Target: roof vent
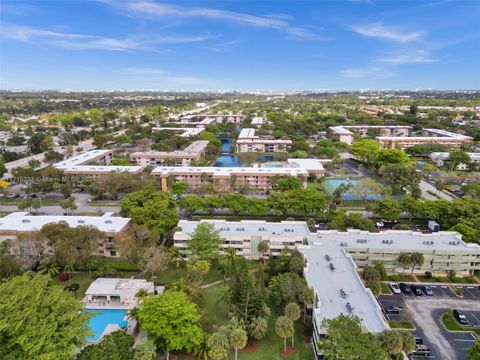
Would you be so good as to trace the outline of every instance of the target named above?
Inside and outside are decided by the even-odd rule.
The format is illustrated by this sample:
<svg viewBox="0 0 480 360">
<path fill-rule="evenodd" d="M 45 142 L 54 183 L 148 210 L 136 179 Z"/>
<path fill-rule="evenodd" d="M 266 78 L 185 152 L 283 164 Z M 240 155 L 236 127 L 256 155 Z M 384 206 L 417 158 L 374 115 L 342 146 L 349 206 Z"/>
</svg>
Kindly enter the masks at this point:
<svg viewBox="0 0 480 360">
<path fill-rule="evenodd" d="M 78 223 L 85 223 L 85 221 L 83 220 L 78 220 Z"/>
<path fill-rule="evenodd" d="M 31 221 L 28 219 L 22 219 L 22 223 L 28 223 Z"/>
</svg>

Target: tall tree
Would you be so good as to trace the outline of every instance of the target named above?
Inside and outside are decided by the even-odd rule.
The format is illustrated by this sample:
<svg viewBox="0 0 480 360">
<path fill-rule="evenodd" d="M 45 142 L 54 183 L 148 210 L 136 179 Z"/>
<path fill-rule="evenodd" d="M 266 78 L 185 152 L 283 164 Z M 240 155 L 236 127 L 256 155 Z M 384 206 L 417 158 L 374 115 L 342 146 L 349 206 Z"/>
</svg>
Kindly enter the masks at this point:
<svg viewBox="0 0 480 360">
<path fill-rule="evenodd" d="M 411 271 L 411 273 L 412 275 L 415 268 L 415 267 L 419 267 L 423 266 L 424 262 L 424 257 L 423 253 L 415 252 L 410 255 L 411 259 L 411 267 L 412 265 Z"/>
<path fill-rule="evenodd" d="M 412 262 L 411 261 L 411 257 L 409 253 L 400 253 L 397 259 L 397 261 L 401 266 L 402 264 L 403 273 L 404 275 L 405 269 L 405 268 L 410 266 Z"/>
<path fill-rule="evenodd" d="M 138 317 L 141 329 L 147 332 L 149 336 L 157 341 L 165 350 L 168 358 L 171 350 L 184 350 L 191 352 L 195 348 L 201 345 L 204 336 L 203 331 L 200 325 L 200 317 L 196 305 L 189 300 L 183 292 L 168 290 L 160 295 L 151 295 L 146 297 L 139 307 L 138 313 Z"/>
<path fill-rule="evenodd" d="M 301 315 L 301 311 L 299 306 L 295 303 L 290 303 L 288 304 L 287 304 L 284 310 L 284 315 L 291 319 L 294 322 L 299 319 Z M 294 347 L 294 336 L 292 336 L 292 347 Z"/>
<path fill-rule="evenodd" d="M 403 338 L 402 334 L 397 331 L 391 330 L 387 330 L 378 335 L 378 339 L 382 344 L 384 348 L 388 351 L 391 356 L 396 355 L 402 351 L 403 343 Z"/>
<path fill-rule="evenodd" d="M 285 353 L 287 348 L 286 343 L 286 338 L 290 336 L 294 337 L 294 324 L 292 320 L 288 317 L 286 316 L 282 316 L 278 317 L 275 323 L 275 331 L 277 335 L 283 339 L 284 345 L 284 351 Z"/>
<path fill-rule="evenodd" d="M 198 256 L 202 259 L 212 259 L 217 257 L 219 252 L 219 247 L 224 241 L 220 235 L 220 231 L 216 229 L 214 225 L 206 222 L 202 222 L 197 225 L 194 232 L 192 233 L 188 242 L 188 247 L 191 253 Z"/>
<path fill-rule="evenodd" d="M 352 316 L 341 315 L 333 319 L 325 319 L 322 323 L 321 327 L 326 331 L 327 336 L 319 340 L 319 349 L 326 358 L 331 359 L 364 359 L 389 360 L 390 357 L 382 345 L 372 334 L 363 331 L 358 317 Z"/>
<path fill-rule="evenodd" d="M 55 285 L 47 275 L 37 275 L 25 274 L 15 277 L 0 284 L 0 342 L 0 358 L 5 360 L 28 359 L 46 360 L 51 359 L 69 359 L 73 357 L 80 347 L 84 345 L 86 337 L 91 334 L 90 328 L 85 326 L 91 314 L 82 313 L 83 304 L 70 293 L 63 291 L 62 287 Z"/>
<path fill-rule="evenodd" d="M 99 360 L 131 360 L 133 356 L 132 348 L 134 341 L 132 335 L 126 333 L 125 331 L 118 330 L 104 337 L 100 343 L 94 344 L 83 348 L 76 358 L 78 360 L 88 360 L 92 359 Z"/>
<path fill-rule="evenodd" d="M 230 330 L 229 338 L 231 347 L 233 347 L 233 348 L 235 352 L 235 360 L 237 360 L 238 356 L 238 351 L 239 349 L 243 349 L 247 344 L 248 339 L 247 334 L 247 333 L 242 327 L 238 326 Z"/>
</svg>

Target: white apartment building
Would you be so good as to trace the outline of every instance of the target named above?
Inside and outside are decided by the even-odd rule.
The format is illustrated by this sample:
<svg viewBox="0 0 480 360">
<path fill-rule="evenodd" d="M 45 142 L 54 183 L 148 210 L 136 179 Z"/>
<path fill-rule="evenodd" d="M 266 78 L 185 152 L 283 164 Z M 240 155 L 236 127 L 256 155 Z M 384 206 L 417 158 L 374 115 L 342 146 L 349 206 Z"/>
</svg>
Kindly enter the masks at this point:
<svg viewBox="0 0 480 360">
<path fill-rule="evenodd" d="M 219 252 L 223 252 L 228 248 L 234 248 L 237 254 L 253 260 L 263 255 L 258 252 L 257 246 L 260 241 L 266 241 L 270 247 L 269 255 L 278 256 L 283 248 L 298 248 L 305 256 L 304 276 L 310 287 L 314 290 L 315 298 L 313 313 L 314 335 L 314 349 L 317 355 L 320 353 L 317 344 L 319 337 L 326 333 L 321 326 L 323 320 L 335 318 L 342 314 L 349 314 L 359 316 L 363 329 L 376 334 L 390 328 L 371 290 L 365 287 L 358 273 L 365 265 L 373 261 L 384 261 L 387 271 L 394 273 L 401 273 L 405 271 L 396 259 L 402 253 L 421 252 L 426 260 L 422 266 L 414 268 L 414 273 L 422 274 L 426 271 L 445 276 L 450 270 L 456 271 L 457 275 L 469 275 L 480 268 L 480 248 L 478 244 L 466 243 L 461 240 L 461 235 L 455 232 L 440 232 L 425 234 L 418 232 L 393 230 L 376 233 L 358 230 L 351 230 L 344 232 L 333 230 L 310 232 L 305 222 L 286 221 L 278 223 L 259 221 L 247 221 L 231 222 L 223 220 L 202 220 L 214 225 L 224 240 Z M 188 241 L 199 222 L 181 220 L 178 225 L 180 229 L 174 235 L 174 245 L 188 255 Z"/>
<path fill-rule="evenodd" d="M 400 136 L 409 136 L 412 128 L 411 126 L 394 125 L 390 126 L 362 125 L 358 125 L 356 126 L 340 126 L 330 127 L 328 130 L 329 135 L 339 141 L 346 143 L 350 145 L 354 142 L 354 134 L 358 134 L 365 138 L 372 130 L 378 131 L 381 136 L 395 137 Z"/>
<path fill-rule="evenodd" d="M 192 124 L 203 123 L 205 125 L 212 123 L 233 123 L 238 124 L 244 121 L 245 116 L 241 114 L 193 114 L 191 115 L 187 115 L 180 118 L 180 123 L 185 124 Z"/>
<path fill-rule="evenodd" d="M 430 154 L 430 158 L 437 166 L 441 167 L 445 165 L 449 160 L 450 153 L 446 152 L 434 152 Z M 470 162 L 476 164 L 480 164 L 480 153 L 470 153 L 470 152 L 466 154 L 470 157 Z M 457 170 L 467 170 L 467 165 L 465 164 L 460 164 L 457 166 Z"/>
<path fill-rule="evenodd" d="M 172 132 L 172 133 L 181 137 L 188 137 L 195 136 L 199 134 L 205 130 L 204 127 L 193 128 L 171 127 L 153 127 L 151 132 L 156 132 L 167 131 Z"/>
<path fill-rule="evenodd" d="M 113 213 L 106 213 L 101 216 L 82 216 L 32 215 L 26 212 L 14 212 L 0 219 L 0 242 L 8 239 L 15 240 L 18 234 L 27 233 L 31 233 L 40 231 L 44 225 L 53 223 L 66 222 L 70 227 L 87 226 L 92 226 L 96 228 L 105 235 L 104 239 L 99 242 L 96 254 L 109 257 L 118 257 L 119 255 L 114 243 L 114 238 L 123 233 L 128 229 L 130 222 L 130 218 L 113 216 Z M 11 251 L 15 254 L 21 256 L 27 256 L 30 250 L 28 246 L 14 241 Z M 48 254 L 53 254 L 53 249 L 46 241 L 42 246 L 42 252 Z"/>
<path fill-rule="evenodd" d="M 236 152 L 263 152 L 267 153 L 272 152 L 287 152 L 292 144 L 292 140 L 270 139 L 261 139 L 260 137 L 255 135 L 255 129 L 249 128 L 245 128 L 241 130 L 241 131 L 236 142 Z"/>
<path fill-rule="evenodd" d="M 62 170 L 64 174 L 73 175 L 80 175 L 99 176 L 109 174 L 113 172 L 116 173 L 120 172 L 139 173 L 143 170 L 144 166 L 122 166 L 110 165 L 113 156 L 111 150 L 91 150 L 81 154 L 62 161 L 53 165 L 57 169 Z M 94 165 L 89 165 L 89 163 L 94 163 Z"/>
<path fill-rule="evenodd" d="M 191 162 L 198 160 L 204 155 L 209 142 L 205 140 L 198 140 L 200 141 L 195 141 L 182 150 L 180 151 L 165 152 L 159 151 L 137 152 L 132 153 L 130 156 L 131 161 L 135 162 L 139 165 L 144 167 L 147 166 L 156 166 L 163 165 L 167 159 L 176 161 L 176 166 L 181 166 L 186 167 L 190 166 Z"/>
</svg>

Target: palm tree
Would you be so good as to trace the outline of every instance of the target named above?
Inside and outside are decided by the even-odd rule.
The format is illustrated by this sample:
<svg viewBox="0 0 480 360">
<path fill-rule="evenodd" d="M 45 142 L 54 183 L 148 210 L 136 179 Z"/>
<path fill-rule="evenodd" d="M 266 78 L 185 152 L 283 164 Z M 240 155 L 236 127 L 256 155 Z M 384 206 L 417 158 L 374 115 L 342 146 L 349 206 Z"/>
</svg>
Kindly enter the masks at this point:
<svg viewBox="0 0 480 360">
<path fill-rule="evenodd" d="M 39 270 L 38 273 L 41 274 L 47 274 L 53 277 L 59 273 L 59 268 L 55 265 L 51 263 L 47 263 L 49 264 L 42 264 L 39 266 Z"/>
<path fill-rule="evenodd" d="M 284 315 L 289 318 L 294 322 L 299 319 L 301 315 L 301 310 L 297 303 L 292 302 L 292 303 L 287 304 L 284 310 Z M 292 347 L 294 347 L 294 336 L 292 336 Z"/>
<path fill-rule="evenodd" d="M 304 313 L 303 322 L 305 323 L 306 318 L 307 306 L 314 303 L 315 295 L 312 289 L 306 286 L 300 291 L 298 295 L 301 302 L 304 306 Z"/>
<path fill-rule="evenodd" d="M 267 241 L 263 240 L 258 243 L 257 248 L 258 252 L 261 253 L 262 257 L 262 259 L 265 263 L 265 254 L 269 252 L 269 245 Z"/>
<path fill-rule="evenodd" d="M 286 352 L 286 338 L 290 336 L 293 336 L 294 332 L 294 326 L 293 321 L 289 318 L 285 316 L 281 316 L 277 318 L 275 325 L 275 331 L 278 336 L 282 338 L 283 338 L 284 344 L 284 352 Z"/>
<path fill-rule="evenodd" d="M 185 262 L 185 260 L 182 255 L 180 251 L 177 247 L 173 246 L 169 248 L 168 252 L 171 258 L 171 263 L 175 263 L 177 269 L 179 266 Z"/>
<path fill-rule="evenodd" d="M 196 347 L 194 351 L 194 355 L 198 355 L 197 360 L 203 359 L 204 360 L 208 360 L 208 353 L 209 349 L 207 341 L 207 336 L 208 338 L 207 334 L 201 344 L 197 347 Z"/>
<path fill-rule="evenodd" d="M 229 335 L 230 345 L 234 348 L 235 352 L 235 360 L 237 360 L 238 356 L 238 349 L 240 349 L 244 348 L 247 344 L 248 338 L 247 333 L 243 328 L 239 327 L 232 329 Z"/>
<path fill-rule="evenodd" d="M 412 264 L 411 274 L 412 276 L 415 267 L 419 267 L 423 266 L 424 262 L 424 257 L 422 253 L 421 253 L 416 252 L 411 254 L 411 266 Z"/>
<path fill-rule="evenodd" d="M 397 259 L 397 261 L 401 266 L 402 264 L 402 271 L 404 277 L 405 267 L 409 267 L 411 264 L 411 255 L 407 253 L 400 253 L 400 254 Z"/>
<path fill-rule="evenodd" d="M 148 291 L 145 289 L 141 289 L 135 294 L 135 298 L 139 301 L 143 299 L 144 298 L 149 295 Z"/>
<path fill-rule="evenodd" d="M 222 286 L 221 287 L 221 293 L 217 301 L 217 303 L 224 302 L 226 307 L 228 309 L 230 301 L 230 288 L 228 285 L 224 285 Z"/>
</svg>

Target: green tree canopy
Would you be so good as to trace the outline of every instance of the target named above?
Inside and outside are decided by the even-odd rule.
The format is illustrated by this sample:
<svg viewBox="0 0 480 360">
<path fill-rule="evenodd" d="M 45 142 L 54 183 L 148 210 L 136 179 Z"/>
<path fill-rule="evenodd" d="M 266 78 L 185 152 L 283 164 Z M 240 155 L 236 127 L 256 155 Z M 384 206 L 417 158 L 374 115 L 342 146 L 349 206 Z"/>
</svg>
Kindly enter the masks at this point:
<svg viewBox="0 0 480 360">
<path fill-rule="evenodd" d="M 184 292 L 168 290 L 160 295 L 150 295 L 145 298 L 139 307 L 138 313 L 138 317 L 141 329 L 147 332 L 148 336 L 154 339 L 166 350 L 168 359 L 170 350 L 184 350 L 191 352 L 203 342 L 204 336 L 203 331 L 200 325 L 200 317 L 196 305 L 189 300 Z"/>
<path fill-rule="evenodd" d="M 134 342 L 133 337 L 124 331 L 118 330 L 104 337 L 100 343 L 92 345 L 86 347 L 77 355 L 76 360 L 89 360 L 93 359 L 98 360 L 131 360 L 133 356 L 132 347 Z"/>
<path fill-rule="evenodd" d="M 121 215 L 131 217 L 133 222 L 147 227 L 151 230 L 156 231 L 160 236 L 164 236 L 174 229 L 178 222 L 179 216 L 176 204 L 170 194 L 159 191 L 155 191 L 149 188 L 145 188 L 127 195 L 121 202 Z"/>
<path fill-rule="evenodd" d="M 351 317 L 345 315 L 341 315 L 334 319 L 325 319 L 322 323 L 322 328 L 326 330 L 327 336 L 319 341 L 319 348 L 326 358 L 333 359 L 356 359 L 361 360 L 366 359 L 389 360 L 390 357 L 379 341 L 371 334 L 367 332 L 363 332 L 359 318 L 355 316 Z"/>
<path fill-rule="evenodd" d="M 83 304 L 69 292 L 64 292 L 61 286 L 54 285 L 49 275 L 35 275 L 25 274 L 8 280 L 0 285 L 0 358 L 5 360 L 32 359 L 46 360 L 55 359 L 71 359 L 80 347 L 85 344 L 86 337 L 92 333 L 85 324 L 92 314 L 82 314 Z"/>
<path fill-rule="evenodd" d="M 211 259 L 217 257 L 219 250 L 219 245 L 223 243 L 223 240 L 220 235 L 220 231 L 215 229 L 214 224 L 203 222 L 198 224 L 194 232 L 192 233 L 188 242 L 188 247 L 192 254 L 198 256 L 202 259 Z"/>
</svg>

